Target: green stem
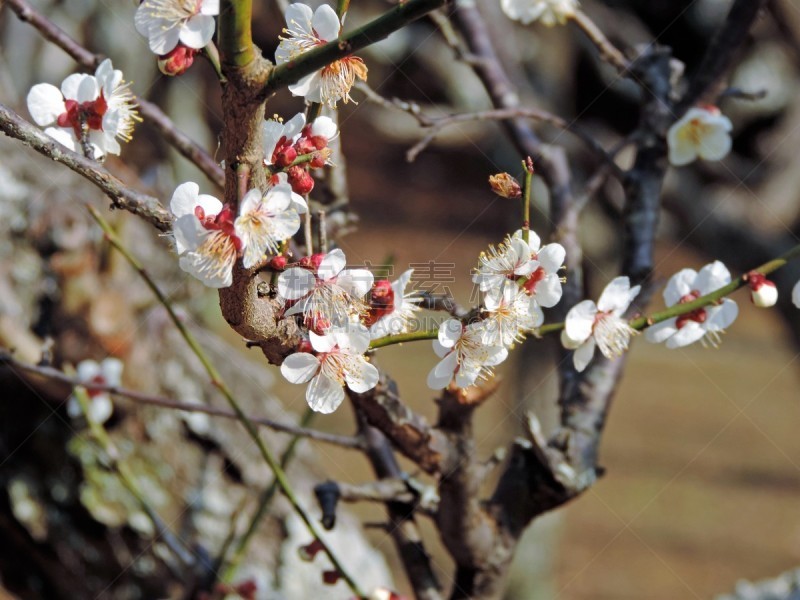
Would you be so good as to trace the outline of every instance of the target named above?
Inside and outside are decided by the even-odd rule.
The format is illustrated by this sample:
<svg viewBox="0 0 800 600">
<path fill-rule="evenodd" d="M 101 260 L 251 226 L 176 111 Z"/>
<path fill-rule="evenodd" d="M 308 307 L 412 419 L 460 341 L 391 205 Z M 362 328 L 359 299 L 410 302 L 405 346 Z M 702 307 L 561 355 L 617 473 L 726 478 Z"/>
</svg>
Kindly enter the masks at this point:
<svg viewBox="0 0 800 600">
<path fill-rule="evenodd" d="M 218 39 L 222 65 L 240 68 L 246 66 L 253 61 L 256 56 L 251 33 L 252 0 L 221 0 L 218 23 L 219 33 Z"/>
<path fill-rule="evenodd" d="M 338 0 L 337 5 L 337 14 L 341 20 L 349 8 L 350 0 Z"/>
<path fill-rule="evenodd" d="M 523 240 L 527 243 L 529 242 L 530 220 L 530 209 L 533 169 L 529 167 L 530 157 L 526 160 L 522 161 L 523 168 L 525 172 L 524 186 L 522 200 L 522 234 Z"/>
<path fill-rule="evenodd" d="M 446 4 L 447 0 L 410 0 L 399 3 L 386 13 L 354 31 L 335 40 L 304 53 L 298 57 L 273 69 L 260 95 L 266 97 L 283 87 L 298 81 L 303 77 L 316 71 L 333 62 L 386 38 L 409 23 Z"/>
<path fill-rule="evenodd" d="M 350 588 L 360 599 L 365 597 L 355 581 L 344 569 L 336 556 L 317 530 L 316 526 L 299 501 L 283 469 L 274 455 L 261 439 L 256 426 L 246 415 L 231 390 L 223 380 L 215 367 L 186 326 L 176 314 L 171 304 L 139 261 L 130 252 L 122 242 L 108 223 L 93 206 L 88 206 L 89 212 L 104 232 L 106 238 L 123 256 L 142 278 L 168 313 L 171 319 L 193 352 L 200 361 L 210 378 L 212 385 L 219 389 L 250 437 L 255 443 L 262 457 L 273 473 L 277 483 L 297 514 L 305 524 L 309 532 L 321 545 L 335 569 L 339 572 Z"/>
<path fill-rule="evenodd" d="M 219 80 L 222 82 L 226 81 L 221 69 L 219 52 L 216 46 L 212 41 L 203 48 L 203 54 L 212 66 Z"/>
<path fill-rule="evenodd" d="M 257 509 L 252 518 L 247 530 L 241 538 L 221 578 L 224 583 L 231 583 L 246 553 L 247 547 L 257 531 L 262 519 L 266 515 L 278 488 L 277 481 L 273 479 L 270 485 L 261 496 Z M 285 469 L 293 457 L 298 443 L 303 438 L 294 435 L 281 458 L 281 467 Z M 307 409 L 300 421 L 301 428 L 309 426 L 315 414 L 311 409 Z"/>
<path fill-rule="evenodd" d="M 430 329 L 425 330 L 386 336 L 373 340 L 370 344 L 370 349 L 375 349 L 391 345 L 414 341 L 437 339 L 438 333 L 438 329 Z"/>
<path fill-rule="evenodd" d="M 81 386 L 75 386 L 73 390 L 73 395 L 76 399 L 87 422 L 91 436 L 106 455 L 108 468 L 118 476 L 122 484 L 135 499 L 152 522 L 158 535 L 184 564 L 191 565 L 195 562 L 194 556 L 185 549 L 172 533 L 157 513 L 150 505 L 146 497 L 139 487 L 134 474 L 122 458 L 120 453 L 102 424 L 91 418 L 90 407 L 91 400 L 86 389 Z"/>
</svg>

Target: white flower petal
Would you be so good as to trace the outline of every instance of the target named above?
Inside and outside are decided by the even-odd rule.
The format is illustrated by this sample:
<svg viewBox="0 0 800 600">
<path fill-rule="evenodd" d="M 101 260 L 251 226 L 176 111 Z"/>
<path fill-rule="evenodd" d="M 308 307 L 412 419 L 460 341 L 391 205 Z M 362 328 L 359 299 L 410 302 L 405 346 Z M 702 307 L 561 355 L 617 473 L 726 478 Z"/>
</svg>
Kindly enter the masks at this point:
<svg viewBox="0 0 800 600">
<path fill-rule="evenodd" d="M 220 6 L 219 0 L 202 0 L 200 10 L 201 14 L 215 16 L 219 14 Z"/>
<path fill-rule="evenodd" d="M 309 337 L 311 345 L 316 352 L 325 353 L 329 352 L 336 347 L 338 341 L 336 336 L 330 333 L 327 333 L 322 335 L 318 334 L 313 331 L 309 331 Z"/>
<path fill-rule="evenodd" d="M 194 215 L 185 215 L 176 219 L 174 223 L 173 232 L 176 244 L 176 252 L 180 255 L 188 251 L 196 250 L 202 242 L 205 235 L 205 231 L 202 227 L 197 219 Z"/>
<path fill-rule="evenodd" d="M 711 307 L 707 309 L 707 318 L 704 324 L 706 330 L 711 331 L 722 331 L 731 325 L 737 317 L 739 312 L 737 303 L 729 298 L 724 298 L 721 305 Z"/>
<path fill-rule="evenodd" d="M 199 184 L 192 182 L 185 182 L 177 187 L 173 193 L 169 207 L 172 214 L 179 218 L 185 215 L 194 215 L 194 210 L 197 205 L 197 199 L 199 195 Z"/>
<path fill-rule="evenodd" d="M 456 319 L 448 319 L 441 324 L 438 330 L 438 340 L 441 345 L 446 348 L 452 348 L 461 337 L 462 336 L 463 328 L 462 323 Z"/>
<path fill-rule="evenodd" d="M 663 292 L 663 296 L 666 306 L 671 307 L 678 303 L 680 299 L 687 295 L 694 289 L 697 273 L 695 270 L 686 268 L 673 275 L 669 280 Z"/>
<path fill-rule="evenodd" d="M 295 300 L 301 298 L 313 290 L 316 284 L 316 278 L 309 270 L 298 267 L 292 267 L 281 273 L 278 279 L 278 291 L 280 296 L 288 300 Z"/>
<path fill-rule="evenodd" d="M 565 323 L 565 331 L 567 336 L 572 340 L 581 342 L 591 336 L 594 320 L 598 312 L 598 308 L 592 300 L 585 300 L 580 302 L 569 310 L 566 316 Z"/>
<path fill-rule="evenodd" d="M 201 49 L 205 46 L 212 40 L 215 29 L 215 22 L 212 16 L 204 14 L 197 14 L 186 21 L 180 29 L 179 34 L 180 41 L 187 47 L 197 49 Z"/>
<path fill-rule="evenodd" d="M 706 332 L 704 327 L 694 321 L 687 321 L 677 332 L 666 340 L 666 347 L 672 349 L 687 346 L 703 338 Z"/>
<path fill-rule="evenodd" d="M 37 125 L 44 126 L 55 123 L 60 115 L 66 112 L 66 109 L 63 96 L 61 91 L 53 85 L 42 83 L 33 86 L 29 92 L 27 99 L 27 106 L 32 118 Z"/>
<path fill-rule="evenodd" d="M 306 391 L 306 399 L 308 404 L 312 410 L 325 414 L 333 413 L 344 400 L 345 395 L 342 385 L 321 373 L 312 379 Z"/>
<path fill-rule="evenodd" d="M 306 118 L 304 113 L 298 113 L 286 122 L 284 126 L 283 135 L 286 136 L 287 140 L 296 140 L 300 135 L 306 123 Z"/>
<path fill-rule="evenodd" d="M 325 255 L 321 262 L 317 271 L 319 278 L 325 281 L 327 281 L 337 276 L 344 268 L 346 264 L 346 258 L 344 252 L 340 249 L 334 249 Z"/>
<path fill-rule="evenodd" d="M 159 55 L 165 55 L 177 47 L 181 36 L 182 28 L 180 24 L 172 21 L 161 20 L 151 26 L 149 30 L 148 37 L 149 46 L 152 52 Z"/>
<path fill-rule="evenodd" d="M 595 342 L 594 338 L 590 337 L 574 351 L 573 358 L 573 363 L 575 368 L 578 372 L 582 372 L 586 368 L 593 358 L 595 349 Z"/>
<path fill-rule="evenodd" d="M 347 292 L 352 296 L 358 298 L 363 298 L 369 292 L 373 285 L 374 281 L 374 276 L 368 269 L 346 269 L 339 274 L 336 280 L 336 284 Z"/>
<path fill-rule="evenodd" d="M 313 123 L 311 129 L 311 134 L 314 136 L 321 136 L 329 140 L 330 140 L 336 137 L 338 129 L 335 121 L 329 117 L 325 116 L 319 116 Z"/>
<path fill-rule="evenodd" d="M 88 383 L 89 382 L 102 374 L 102 369 L 99 363 L 91 359 L 87 359 L 80 362 L 77 366 L 76 370 L 77 377 L 80 381 Z"/>
<path fill-rule="evenodd" d="M 301 96 L 312 102 L 319 102 L 321 98 L 320 96 L 321 90 L 321 70 L 312 73 L 302 78 L 296 83 L 288 86 L 289 91 L 296 96 Z M 277 52 L 276 57 L 277 60 Z"/>
<path fill-rule="evenodd" d="M 434 352 L 438 357 L 442 358 L 452 351 L 452 346 L 445 347 L 440 343 L 438 339 L 434 339 L 432 343 Z"/>
<path fill-rule="evenodd" d="M 341 25 L 338 17 L 334 9 L 327 4 L 323 4 L 313 13 L 312 24 L 314 30 L 320 39 L 327 42 L 338 38 Z"/>
<path fill-rule="evenodd" d="M 676 318 L 671 318 L 664 321 L 648 327 L 645 331 L 645 339 L 652 343 L 662 343 L 678 331 Z"/>
<path fill-rule="evenodd" d="M 240 215 L 245 215 L 252 212 L 262 203 L 262 195 L 259 189 L 251 189 L 245 194 L 240 203 L 240 210 L 239 208 Z"/>
<path fill-rule="evenodd" d="M 359 357 L 357 369 L 353 370 L 348 369 L 345 373 L 345 380 L 348 387 L 354 392 L 359 393 L 363 393 L 373 388 L 377 385 L 379 378 L 379 373 L 377 368 L 373 365 L 366 361 L 363 357 Z"/>
<path fill-rule="evenodd" d="M 718 289 L 730 283 L 731 277 L 727 268 L 721 261 L 715 261 L 701 268 L 694 283 L 696 289 L 700 292 L 701 295 L 705 295 Z"/>
<path fill-rule="evenodd" d="M 49 127 L 44 130 L 44 133 L 67 148 L 75 152 L 78 151 L 78 141 L 73 132 L 72 129 L 68 129 L 56 127 Z"/>
<path fill-rule="evenodd" d="M 632 291 L 628 276 L 621 276 L 613 279 L 605 288 L 601 294 L 597 304 L 598 310 L 602 312 L 621 312 L 627 309 L 631 301 L 630 295 Z"/>
<path fill-rule="evenodd" d="M 540 306 L 546 308 L 550 308 L 556 305 L 561 299 L 563 291 L 561 282 L 559 276 L 553 273 L 547 275 L 540 281 L 536 284 L 534 297 Z"/>
<path fill-rule="evenodd" d="M 288 28 L 294 30 L 300 30 L 307 33 L 311 33 L 311 23 L 313 15 L 313 11 L 308 5 L 297 2 L 289 5 L 285 13 L 285 17 Z"/>
<path fill-rule="evenodd" d="M 281 365 L 280 370 L 285 379 L 294 384 L 300 384 L 308 382 L 316 374 L 319 369 L 320 365 L 319 359 L 310 353 L 298 352 L 287 357 Z"/>
<path fill-rule="evenodd" d="M 557 273 L 564 263 L 566 252 L 563 246 L 557 243 L 552 243 L 544 246 L 537 254 L 537 259 L 540 264 L 548 274 L 552 274 Z"/>
<path fill-rule="evenodd" d="M 121 360 L 114 357 L 108 357 L 103 360 L 100 365 L 104 379 L 105 379 L 107 384 L 111 386 L 117 386 L 121 384 L 121 378 L 124 367 L 124 364 Z"/>
<path fill-rule="evenodd" d="M 427 378 L 427 386 L 435 390 L 442 389 L 448 386 L 453 377 L 455 369 L 458 364 L 458 357 L 456 352 L 450 352 L 431 370 Z"/>
<path fill-rule="evenodd" d="M 717 161 L 723 159 L 730 151 L 732 147 L 732 140 L 730 134 L 722 128 L 714 130 L 702 138 L 698 149 L 698 153 L 701 158 L 711 161 Z"/>
</svg>

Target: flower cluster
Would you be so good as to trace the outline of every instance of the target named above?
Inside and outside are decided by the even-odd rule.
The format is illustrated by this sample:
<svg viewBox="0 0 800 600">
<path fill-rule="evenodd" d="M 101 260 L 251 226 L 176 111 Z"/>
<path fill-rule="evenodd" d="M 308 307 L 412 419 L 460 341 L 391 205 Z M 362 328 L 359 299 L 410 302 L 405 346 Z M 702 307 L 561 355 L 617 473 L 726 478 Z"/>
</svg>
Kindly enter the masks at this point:
<svg viewBox="0 0 800 600">
<path fill-rule="evenodd" d="M 544 25 L 550 27 L 564 23 L 575 14 L 579 4 L 577 0 L 501 0 L 501 7 L 506 16 L 525 25 L 538 21 Z"/>
<path fill-rule="evenodd" d="M 327 5 L 322 5 L 314 11 L 307 5 L 300 3 L 293 3 L 287 9 L 285 15 L 287 25 L 275 54 L 276 63 L 280 65 L 290 63 L 300 55 L 314 48 L 338 39 L 341 29 L 341 22 L 334 9 Z M 290 92 L 295 95 L 304 97 L 307 101 L 319 103 L 335 108 L 337 102 L 341 100 L 346 103 L 352 100 L 349 93 L 356 79 L 367 80 L 367 68 L 362 59 L 354 56 L 347 56 L 328 65 L 302 78 L 296 83 L 289 85 Z"/>
<path fill-rule="evenodd" d="M 300 214 L 306 210 L 305 200 L 293 192 L 288 184 L 279 184 L 272 187 L 264 195 L 258 190 L 249 190 L 241 202 L 238 217 L 230 208 L 215 197 L 199 193 L 199 186 L 191 181 L 177 187 L 170 202 L 170 209 L 175 218 L 174 231 L 176 250 L 180 257 L 179 264 L 182 269 L 196 277 L 208 286 L 217 288 L 230 286 L 232 282 L 232 269 L 237 259 L 242 256 L 244 268 L 249 268 L 258 264 L 267 253 L 277 253 L 281 242 L 295 234 L 300 228 Z"/>
<path fill-rule="evenodd" d="M 124 363 L 117 358 L 109 357 L 100 362 L 89 359 L 81 361 L 77 366 L 77 379 L 86 384 L 99 384 L 107 386 L 120 386 Z M 87 394 L 90 400 L 87 417 L 93 422 L 104 424 L 113 414 L 113 404 L 110 395 L 107 391 L 92 389 L 88 389 Z M 76 418 L 83 414 L 77 397 L 70 396 L 67 406 L 69 416 Z"/>
<path fill-rule="evenodd" d="M 314 181 L 306 167 L 311 168 L 321 168 L 328 163 L 331 151 L 327 144 L 339 134 L 336 124 L 330 117 L 320 116 L 308 125 L 304 113 L 299 113 L 285 123 L 277 118 L 265 121 L 263 127 L 263 137 L 265 153 L 264 165 L 269 169 L 271 183 L 275 184 L 286 180 L 296 193 L 305 195 L 313 191 Z"/>
<path fill-rule="evenodd" d="M 82 74 L 72 74 L 63 81 L 60 88 L 44 83 L 33 86 L 27 97 L 28 109 L 35 123 L 46 128 L 45 133 L 71 150 L 91 149 L 94 158 L 100 158 L 107 154 L 119 155 L 121 148 L 118 140 L 129 141 L 136 121 L 140 120 L 136 110 L 135 99 L 123 77 L 122 72 L 113 68 L 110 59 L 106 59 L 97 68 L 94 75 Z"/>
<path fill-rule="evenodd" d="M 285 305 L 284 318 L 296 316 L 308 331 L 308 341 L 301 344 L 298 352 L 287 357 L 280 370 L 291 383 L 309 383 L 305 393 L 308 404 L 315 411 L 327 413 L 336 409 L 344 398 L 344 386 L 357 393 L 364 393 L 378 384 L 378 371 L 364 358 L 371 339 L 405 332 L 421 298 L 405 291 L 412 274 L 412 270 L 406 271 L 396 282 L 381 281 L 375 282 L 372 273 L 365 269 L 346 269 L 346 255 L 338 248 L 327 253 L 304 257 L 296 264 L 285 269 L 278 278 L 278 295 Z"/>
</svg>

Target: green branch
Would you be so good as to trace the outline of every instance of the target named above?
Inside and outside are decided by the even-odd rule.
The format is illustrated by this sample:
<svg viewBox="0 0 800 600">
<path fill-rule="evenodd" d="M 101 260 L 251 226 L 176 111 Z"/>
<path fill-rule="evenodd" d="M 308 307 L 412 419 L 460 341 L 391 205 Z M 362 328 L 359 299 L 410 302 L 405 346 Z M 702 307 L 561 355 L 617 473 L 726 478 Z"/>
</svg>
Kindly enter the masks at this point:
<svg viewBox="0 0 800 600">
<path fill-rule="evenodd" d="M 410 0 L 396 4 L 394 8 L 374 20 L 346 35 L 303 54 L 295 59 L 276 67 L 272 70 L 265 86 L 260 96 L 265 97 L 285 86 L 289 85 L 335 61 L 386 38 L 392 33 L 432 11 L 445 5 L 448 0 Z"/>
<path fill-rule="evenodd" d="M 123 256 L 142 278 L 168 313 L 171 319 L 193 352 L 200 361 L 207 373 L 213 386 L 220 390 L 223 395 L 250 437 L 255 443 L 262 457 L 273 473 L 276 482 L 310 533 L 321 545 L 332 564 L 359 599 L 365 597 L 355 581 L 344 569 L 336 556 L 317 530 L 316 526 L 299 502 L 285 472 L 272 452 L 264 443 L 259 434 L 256 426 L 246 415 L 231 390 L 223 380 L 216 368 L 186 326 L 175 312 L 169 301 L 136 257 L 132 255 L 108 223 L 93 206 L 88 206 L 89 212 L 104 232 L 106 238 Z"/>
<path fill-rule="evenodd" d="M 222 0 L 220 7 L 219 24 L 219 50 L 223 66 L 229 66 L 239 68 L 244 67 L 251 63 L 256 56 L 251 33 L 252 0 Z"/>
</svg>

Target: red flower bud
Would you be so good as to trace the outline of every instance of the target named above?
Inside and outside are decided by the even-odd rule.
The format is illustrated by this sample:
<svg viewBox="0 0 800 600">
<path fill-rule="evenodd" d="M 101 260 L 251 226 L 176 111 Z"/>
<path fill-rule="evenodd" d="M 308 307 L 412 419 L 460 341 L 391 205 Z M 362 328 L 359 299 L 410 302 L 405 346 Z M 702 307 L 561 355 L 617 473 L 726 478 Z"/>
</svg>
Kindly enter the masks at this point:
<svg viewBox="0 0 800 600">
<path fill-rule="evenodd" d="M 281 167 L 287 167 L 292 164 L 297 157 L 298 153 L 293 146 L 285 146 L 277 150 L 274 156 L 274 163 Z"/>
<path fill-rule="evenodd" d="M 374 283 L 370 296 L 369 309 L 365 324 L 368 326 L 372 325 L 385 315 L 391 313 L 394 307 L 394 291 L 389 280 L 381 280 Z"/>
<path fill-rule="evenodd" d="M 327 570 L 322 573 L 322 578 L 324 583 L 328 585 L 332 585 L 336 584 L 341 577 L 341 573 L 337 570 Z"/>
<path fill-rule="evenodd" d="M 317 553 L 323 549 L 323 546 L 320 540 L 315 540 L 305 546 L 298 547 L 298 552 L 301 559 L 307 562 L 313 561 Z"/>
<path fill-rule="evenodd" d="M 309 340 L 304 339 L 300 341 L 297 347 L 297 352 L 312 353 L 313 351 L 313 347 Z"/>
<path fill-rule="evenodd" d="M 158 68 L 164 74 L 170 76 L 177 76 L 183 74 L 193 63 L 195 55 L 200 51 L 193 48 L 189 48 L 179 43 L 175 48 L 168 53 L 159 57 L 158 62 Z"/>
<path fill-rule="evenodd" d="M 765 275 L 755 271 L 752 271 L 747 274 L 747 282 L 751 290 L 751 300 L 757 307 L 770 307 L 776 304 L 778 296 L 778 292 L 774 282 L 767 279 Z"/>
<path fill-rule="evenodd" d="M 282 255 L 278 255 L 269 260 L 269 266 L 272 270 L 276 271 L 280 271 L 284 270 L 287 264 L 287 260 L 286 256 Z"/>
<path fill-rule="evenodd" d="M 294 192 L 298 194 L 303 195 L 310 193 L 314 187 L 314 180 L 308 172 L 300 166 L 296 165 L 287 169 L 288 180 Z"/>
</svg>

